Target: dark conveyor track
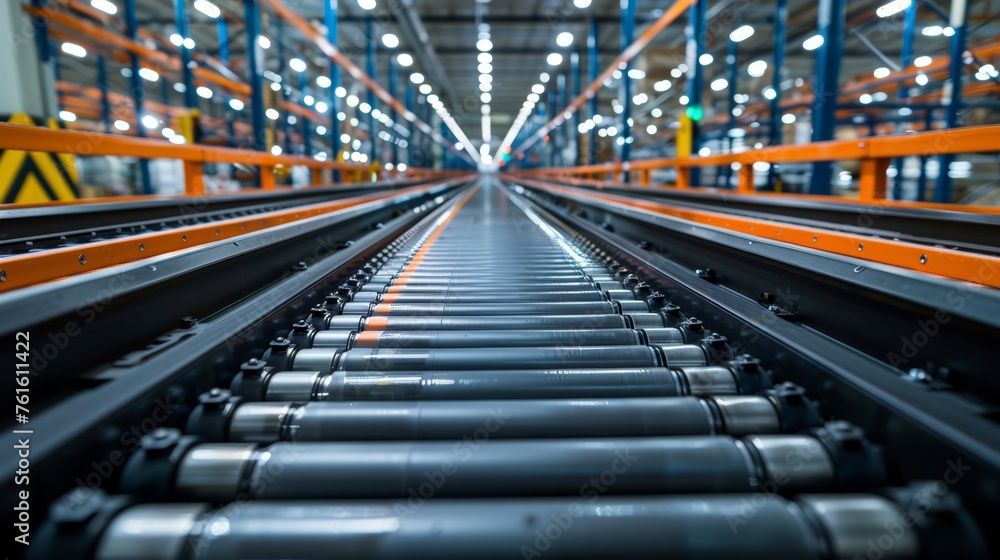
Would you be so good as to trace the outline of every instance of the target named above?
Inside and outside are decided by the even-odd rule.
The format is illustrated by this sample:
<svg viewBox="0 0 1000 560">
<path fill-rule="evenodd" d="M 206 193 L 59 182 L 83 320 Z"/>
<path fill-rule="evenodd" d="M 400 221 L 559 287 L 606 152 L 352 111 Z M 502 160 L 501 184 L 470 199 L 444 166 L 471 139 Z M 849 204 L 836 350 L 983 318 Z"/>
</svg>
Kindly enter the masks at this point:
<svg viewBox="0 0 1000 560">
<path fill-rule="evenodd" d="M 848 420 L 825 420 L 803 389 L 789 383 L 772 384 L 765 368 L 769 356 L 735 355 L 726 339 L 674 306 L 592 244 L 556 230 L 523 201 L 487 177 L 428 228 L 395 240 L 262 354 L 248 357 L 231 384 L 204 392 L 182 430 L 162 428 L 148 434 L 124 468 L 117 492 L 81 523 L 78 509 L 56 506 L 37 557 L 130 560 L 388 558 L 594 558 L 803 559 L 979 557 L 982 539 L 962 507 L 941 505 L 906 518 L 923 491 L 897 482 L 893 487 L 877 447 Z"/>
</svg>

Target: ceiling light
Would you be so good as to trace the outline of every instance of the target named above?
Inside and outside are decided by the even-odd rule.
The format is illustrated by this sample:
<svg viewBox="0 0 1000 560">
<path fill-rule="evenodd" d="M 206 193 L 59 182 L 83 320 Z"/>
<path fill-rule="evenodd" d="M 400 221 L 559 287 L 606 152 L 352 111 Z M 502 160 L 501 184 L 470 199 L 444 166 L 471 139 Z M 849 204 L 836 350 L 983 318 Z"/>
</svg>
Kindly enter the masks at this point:
<svg viewBox="0 0 1000 560">
<path fill-rule="evenodd" d="M 915 79 L 916 84 L 920 86 L 926 86 L 929 82 L 929 77 L 925 74 L 921 73 L 916 76 Z"/>
<path fill-rule="evenodd" d="M 122 131 L 126 131 L 130 129 L 130 124 L 123 120 L 115 120 L 114 127 L 118 130 Z"/>
<path fill-rule="evenodd" d="M 104 12 L 110 15 L 116 14 L 118 9 L 116 5 L 111 2 L 107 0 L 91 0 L 91 5 L 95 8 Z"/>
<path fill-rule="evenodd" d="M 704 66 L 710 65 L 714 61 L 714 57 L 708 53 L 703 53 L 699 58 L 700 64 Z"/>
<path fill-rule="evenodd" d="M 552 66 L 557 66 L 561 64 L 563 60 L 563 56 L 559 53 L 550 53 L 546 59 L 547 63 Z"/>
<path fill-rule="evenodd" d="M 889 68 L 885 67 L 879 67 L 874 70 L 873 74 L 875 78 L 880 79 L 885 78 L 889 76 L 891 72 Z"/>
<path fill-rule="evenodd" d="M 481 82 L 479 88 L 481 92 L 490 92 L 492 89 L 492 85 L 491 83 L 487 83 Z"/>
<path fill-rule="evenodd" d="M 763 97 L 766 99 L 771 100 L 775 99 L 777 94 L 775 89 L 771 87 L 766 87 L 762 92 Z"/>
<path fill-rule="evenodd" d="M 538 103 L 540 99 L 539 95 L 535 93 L 532 93 L 527 96 L 527 101 L 531 103 Z"/>
<path fill-rule="evenodd" d="M 574 6 L 580 9 L 585 9 L 591 5 L 591 0 L 573 0 L 573 2 Z"/>
<path fill-rule="evenodd" d="M 478 50 L 484 52 L 490 51 L 493 47 L 492 42 L 488 39 L 479 39 L 476 46 Z"/>
<path fill-rule="evenodd" d="M 492 65 L 487 63 L 481 63 L 478 67 L 478 71 L 481 73 L 491 73 L 493 69 Z"/>
<path fill-rule="evenodd" d="M 729 85 L 727 80 L 724 78 L 720 78 L 711 82 L 710 86 L 713 91 L 721 91 Z"/>
<path fill-rule="evenodd" d="M 195 9 L 211 18 L 218 18 L 221 14 L 221 10 L 214 4 L 208 0 L 195 0 L 193 5 Z"/>
<path fill-rule="evenodd" d="M 805 40 L 802 44 L 803 48 L 808 51 L 812 51 L 817 49 L 824 45 L 824 39 L 822 35 L 817 34 L 810 37 Z"/>
<path fill-rule="evenodd" d="M 229 106 L 234 110 L 239 111 L 244 109 L 245 105 L 243 101 L 234 98 L 229 101 Z"/>
<path fill-rule="evenodd" d="M 362 9 L 367 10 L 371 10 L 375 9 L 376 5 L 376 0 L 358 0 L 358 4 Z"/>
<path fill-rule="evenodd" d="M 935 36 L 939 36 L 943 34 L 944 28 L 940 26 L 934 25 L 932 26 L 928 26 L 923 28 L 921 32 L 924 36 L 934 37 Z"/>
<path fill-rule="evenodd" d="M 493 57 L 489 52 L 483 52 L 478 55 L 477 59 L 480 64 L 489 64 L 493 62 Z"/>
<path fill-rule="evenodd" d="M 315 104 L 315 107 L 316 111 L 322 114 L 326 112 L 327 112 L 328 108 L 329 108 L 326 102 L 320 101 Z"/>
<path fill-rule="evenodd" d="M 147 68 L 140 68 L 138 72 L 140 77 L 148 81 L 155 82 L 159 80 L 159 74 L 155 71 L 151 69 Z"/>
<path fill-rule="evenodd" d="M 750 63 L 747 70 L 749 75 L 753 77 L 762 77 L 766 72 L 768 66 L 766 61 L 762 60 L 757 60 Z"/>
<path fill-rule="evenodd" d="M 400 42 L 398 37 L 392 33 L 385 33 L 382 37 L 382 42 L 384 46 L 391 49 L 398 47 Z"/>
<path fill-rule="evenodd" d="M 61 44 L 61 50 L 65 53 L 79 58 L 83 58 L 88 54 L 85 48 L 77 44 L 73 43 L 66 42 Z"/>
<path fill-rule="evenodd" d="M 195 45 L 194 39 L 190 38 L 185 38 L 182 43 L 183 47 L 189 50 L 190 50 L 194 49 Z"/>
<path fill-rule="evenodd" d="M 653 109 L 650 113 L 650 116 L 657 119 L 662 117 L 662 110 L 658 107 Z"/>
<path fill-rule="evenodd" d="M 351 95 L 347 97 L 346 102 L 348 106 L 353 108 L 358 106 L 359 102 L 360 102 L 359 98 L 355 95 Z"/>
<path fill-rule="evenodd" d="M 207 99 L 211 99 L 213 95 L 212 90 L 206 87 L 202 86 L 196 89 L 197 95 L 203 98 Z"/>
<path fill-rule="evenodd" d="M 406 53 L 402 53 L 398 55 L 396 59 L 399 65 L 403 67 L 408 67 L 412 65 L 414 61 L 412 56 Z"/>
<path fill-rule="evenodd" d="M 266 36 L 260 35 L 258 38 L 258 45 L 263 49 L 267 49 L 271 47 L 271 42 Z"/>
<path fill-rule="evenodd" d="M 282 151 L 281 147 L 279 145 L 275 145 L 271 147 L 271 153 L 276 156 L 281 155 Z"/>
<path fill-rule="evenodd" d="M 651 124 L 647 126 L 646 131 L 648 135 L 652 135 L 657 133 L 657 129 L 656 125 L 652 124 Z"/>
<path fill-rule="evenodd" d="M 749 25 L 744 25 L 732 31 L 730 35 L 730 40 L 738 43 L 743 41 L 751 37 L 754 33 L 754 28 Z"/>
<path fill-rule="evenodd" d="M 630 79 L 637 80 L 641 80 L 645 79 L 646 75 L 644 71 L 637 69 L 630 69 L 627 74 Z"/>
<path fill-rule="evenodd" d="M 548 83 L 550 80 L 550 76 L 548 73 L 544 72 L 540 74 L 540 81 L 543 83 Z"/>
<path fill-rule="evenodd" d="M 431 94 L 433 88 L 428 84 L 424 83 L 426 84 L 421 84 L 419 87 L 419 92 L 424 95 L 428 95 Z"/>
<path fill-rule="evenodd" d="M 481 99 L 482 103 L 490 103 L 492 99 L 492 97 L 490 93 L 485 93 L 485 92 L 481 94 Z"/>
<path fill-rule="evenodd" d="M 172 33 L 169 38 L 169 41 L 176 46 L 180 47 L 183 43 L 183 37 L 176 33 Z"/>
<path fill-rule="evenodd" d="M 672 85 L 671 81 L 666 80 L 662 80 L 654 83 L 653 87 L 654 91 L 659 92 L 664 92 L 670 89 Z"/>
<path fill-rule="evenodd" d="M 412 83 L 416 84 L 420 84 L 424 83 L 425 79 L 423 75 L 420 73 L 414 73 L 410 75 L 410 79 Z"/>
<path fill-rule="evenodd" d="M 141 121 L 144 127 L 148 129 L 154 129 L 159 126 L 159 122 L 157 118 L 151 115 L 144 115 Z"/>
<path fill-rule="evenodd" d="M 569 47 L 574 42 L 574 37 L 572 33 L 568 32 L 562 32 L 557 36 L 556 41 L 557 45 L 561 47 Z"/>
<path fill-rule="evenodd" d="M 64 121 L 69 122 L 73 122 L 77 120 L 76 114 L 69 111 L 64 110 L 59 112 L 59 118 Z"/>
<path fill-rule="evenodd" d="M 911 4 L 911 0 L 894 0 L 880 7 L 876 11 L 876 15 L 881 18 L 889 17 L 909 8 Z"/>
<path fill-rule="evenodd" d="M 291 58 L 288 63 L 289 67 L 294 71 L 299 72 L 304 72 L 307 68 L 306 62 L 301 59 L 297 58 Z"/>
<path fill-rule="evenodd" d="M 781 120 L 784 124 L 793 124 L 796 120 L 796 118 L 794 114 L 789 113 L 787 114 L 782 115 Z"/>
<path fill-rule="evenodd" d="M 545 86 L 541 84 L 534 84 L 531 89 L 532 93 L 534 93 L 540 95 L 544 93 L 545 91 Z"/>
<path fill-rule="evenodd" d="M 329 88 L 332 84 L 330 78 L 324 75 L 321 75 L 316 78 L 316 82 L 319 87 L 325 89 Z"/>
<path fill-rule="evenodd" d="M 488 83 L 492 84 L 493 78 L 490 74 L 481 74 L 480 76 L 479 74 L 479 79 L 480 83 Z"/>
<path fill-rule="evenodd" d="M 917 67 L 926 67 L 932 63 L 932 58 L 929 56 L 922 56 L 914 59 L 913 65 Z"/>
</svg>

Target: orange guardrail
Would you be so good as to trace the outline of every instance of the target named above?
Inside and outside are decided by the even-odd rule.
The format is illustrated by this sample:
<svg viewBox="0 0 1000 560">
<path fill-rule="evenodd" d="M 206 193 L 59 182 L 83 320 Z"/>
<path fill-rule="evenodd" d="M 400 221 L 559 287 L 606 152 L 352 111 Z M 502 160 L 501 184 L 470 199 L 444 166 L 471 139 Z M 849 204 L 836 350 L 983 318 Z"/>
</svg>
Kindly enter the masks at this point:
<svg viewBox="0 0 1000 560">
<path fill-rule="evenodd" d="M 260 168 L 261 189 L 275 189 L 274 170 L 279 167 L 304 166 L 316 171 L 340 170 L 350 182 L 364 182 L 370 176 L 371 168 L 363 164 L 350 164 L 333 161 L 320 161 L 310 157 L 283 155 L 278 156 L 252 150 L 171 143 L 166 141 L 89 132 L 62 130 L 0 123 L 0 150 L 12 150 L 70 154 L 86 156 L 120 156 L 150 159 L 157 158 L 182 160 L 184 167 L 185 195 L 205 195 L 203 171 L 204 163 L 243 164 Z M 314 173 L 314 185 L 321 182 L 321 173 Z"/>
<path fill-rule="evenodd" d="M 586 178 L 600 180 L 602 176 L 636 172 L 642 185 L 648 186 L 651 170 L 673 168 L 677 170 L 676 188 L 683 189 L 694 187 L 690 182 L 690 169 L 739 164 L 737 194 L 755 194 L 753 163 L 810 163 L 824 161 L 861 161 L 859 200 L 867 202 L 886 199 L 887 171 L 891 159 L 898 157 L 1000 152 L 1000 125 L 992 125 L 862 138 L 855 140 L 820 142 L 796 145 L 784 145 L 744 151 L 738 153 L 640 160 L 573 167 L 553 168 L 523 171 L 516 175 L 524 177 L 553 178 Z"/>
</svg>

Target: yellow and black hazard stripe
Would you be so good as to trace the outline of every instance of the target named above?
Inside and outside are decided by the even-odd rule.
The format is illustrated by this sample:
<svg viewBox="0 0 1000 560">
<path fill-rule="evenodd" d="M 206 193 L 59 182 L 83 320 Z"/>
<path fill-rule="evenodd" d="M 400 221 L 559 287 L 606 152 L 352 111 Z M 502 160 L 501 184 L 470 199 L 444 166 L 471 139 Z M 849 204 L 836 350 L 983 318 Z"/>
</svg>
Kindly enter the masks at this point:
<svg viewBox="0 0 1000 560">
<path fill-rule="evenodd" d="M 46 152 L 11 150 L 0 150 L 0 204 L 18 204 L 73 200 L 79 199 L 77 172 L 73 156 L 69 154 L 58 154 Z M 29 126 L 36 126 L 36 121 L 26 114 L 14 114 L 1 119 L 10 124 Z M 51 119 L 48 124 L 52 128 L 59 128 L 61 124 Z"/>
</svg>

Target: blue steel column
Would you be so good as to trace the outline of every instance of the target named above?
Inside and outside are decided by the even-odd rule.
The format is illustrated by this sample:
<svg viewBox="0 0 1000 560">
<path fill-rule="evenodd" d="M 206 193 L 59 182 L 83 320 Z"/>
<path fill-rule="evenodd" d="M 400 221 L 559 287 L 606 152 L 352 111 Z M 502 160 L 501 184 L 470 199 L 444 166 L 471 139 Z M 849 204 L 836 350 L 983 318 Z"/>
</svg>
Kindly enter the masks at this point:
<svg viewBox="0 0 1000 560">
<path fill-rule="evenodd" d="M 623 107 L 622 118 L 622 133 L 620 137 L 625 141 L 621 147 L 621 160 L 624 164 L 629 161 L 631 149 L 632 126 L 629 122 L 632 118 L 632 78 L 628 75 L 632 66 L 630 62 L 622 72 L 619 94 L 621 103 Z M 621 29 L 621 50 L 623 51 L 633 43 L 636 14 L 636 0 L 620 0 L 622 22 Z M 628 182 L 628 171 L 623 171 L 622 182 Z"/>
<path fill-rule="evenodd" d="M 405 119 L 406 128 L 409 133 L 407 138 L 406 157 L 406 162 L 407 166 L 413 165 L 412 151 L 416 140 L 415 135 L 415 129 L 411 121 Z M 412 84 L 407 83 L 405 90 L 405 107 L 408 112 L 415 113 L 414 100 L 414 90 Z M 398 165 L 398 161 L 395 163 Z"/>
<path fill-rule="evenodd" d="M 389 93 L 393 98 L 398 99 L 397 91 L 398 73 L 398 63 L 395 56 L 390 56 L 389 73 Z M 399 162 L 398 145 L 394 141 L 391 145 L 391 158 L 394 165 Z M 393 123 L 397 123 L 398 115 L 394 107 L 390 111 L 390 118 Z"/>
<path fill-rule="evenodd" d="M 581 92 L 581 85 L 580 56 L 579 52 L 572 52 L 570 58 L 571 72 L 573 81 L 572 96 L 574 100 L 578 98 Z M 580 111 L 578 110 L 573 113 L 572 129 L 570 133 L 573 139 L 573 165 L 578 165 L 580 161 L 580 135 L 579 130 L 580 124 Z"/>
<path fill-rule="evenodd" d="M 329 77 L 331 82 L 330 91 L 334 93 L 331 97 L 331 111 L 332 117 L 330 131 L 331 161 L 337 161 L 341 150 L 341 130 L 338 116 L 341 104 L 340 99 L 336 94 L 336 90 L 341 86 L 340 73 L 340 67 L 330 60 L 329 67 Z M 338 0 L 324 0 L 324 20 L 327 30 L 327 39 L 333 46 L 338 47 Z M 335 170 L 333 176 L 333 182 L 340 182 L 340 170 Z"/>
<path fill-rule="evenodd" d="M 374 23 L 372 18 L 368 17 L 365 22 L 365 26 L 367 41 L 367 73 L 374 81 L 376 78 L 376 67 L 377 45 L 376 39 L 374 35 Z M 368 129 L 370 140 L 370 162 L 375 162 L 377 159 L 377 137 L 375 131 L 375 120 L 372 114 L 377 107 L 377 99 L 373 91 L 369 90 L 367 96 L 367 102 L 371 108 L 367 116 Z"/>
<path fill-rule="evenodd" d="M 782 144 L 782 131 L 781 110 L 780 106 L 782 95 L 781 85 L 782 71 L 784 63 L 788 9 L 786 0 L 776 0 L 775 18 L 773 34 L 772 88 L 774 92 L 774 98 L 770 102 L 770 124 L 768 142 L 769 146 L 776 146 Z M 773 190 L 776 177 L 775 165 L 770 165 L 768 176 L 767 190 Z"/>
<path fill-rule="evenodd" d="M 689 19 L 687 43 L 686 49 L 688 92 L 688 107 L 687 112 L 690 117 L 696 116 L 703 111 L 702 106 L 704 78 L 700 58 L 706 49 L 706 34 L 707 0 L 698 0 L 689 10 Z M 696 186 L 700 185 L 700 168 L 694 167 L 689 172 L 690 184 Z M 699 148 L 698 126 L 695 124 L 692 136 L 692 153 L 697 155 Z"/>
<path fill-rule="evenodd" d="M 596 20 L 591 20 L 590 31 L 588 37 L 588 74 L 589 82 L 592 83 L 599 77 L 599 58 L 598 39 L 599 25 Z M 595 164 L 597 157 L 597 143 L 598 139 L 597 126 L 591 129 L 588 145 L 588 150 L 589 154 L 588 161 L 589 164 Z M 590 99 L 590 116 L 592 120 L 598 113 L 598 97 L 595 93 Z"/>
<path fill-rule="evenodd" d="M 136 136 L 145 137 L 145 130 L 142 123 L 144 96 L 145 92 L 139 72 L 140 67 L 138 55 L 130 53 L 130 63 L 131 73 L 129 82 L 131 95 L 134 104 L 136 124 Z M 133 41 L 138 41 L 138 23 L 135 0 L 125 0 L 124 6 L 125 10 L 126 25 L 129 39 Z M 141 194 L 153 194 L 149 168 L 149 162 L 145 159 L 139 159 L 140 179 Z"/>
<path fill-rule="evenodd" d="M 950 39 L 950 48 L 949 79 L 951 90 L 950 102 L 945 109 L 945 126 L 950 129 L 959 126 L 962 103 L 962 80 L 964 64 L 963 55 L 966 47 L 967 27 L 967 0 L 955 0 L 952 6 L 950 26 L 954 29 L 954 33 Z M 934 196 L 934 202 L 945 203 L 950 203 L 952 198 L 952 183 L 950 175 L 950 166 L 954 159 L 954 155 L 946 154 L 938 157 L 939 169 Z"/>
<path fill-rule="evenodd" d="M 832 140 L 836 123 L 835 118 L 837 103 L 842 48 L 844 36 L 845 0 L 820 0 L 818 15 L 818 30 L 824 42 L 817 52 L 816 68 L 817 72 L 814 82 L 814 93 L 815 97 L 812 108 L 812 138 L 813 142 Z M 831 193 L 832 169 L 831 162 L 818 162 L 813 165 L 813 170 L 809 193 L 823 195 Z"/>
<path fill-rule="evenodd" d="M 555 164 L 556 140 L 557 136 L 551 130 L 548 134 L 548 142 L 546 142 L 545 151 L 546 149 L 545 164 L 548 167 L 553 167 Z M 555 91 L 550 88 L 547 93 L 547 98 L 546 107 L 552 115 L 552 118 L 555 118 L 556 106 L 556 96 Z M 543 118 L 542 123 L 547 121 Z"/>
<path fill-rule="evenodd" d="M 311 131 L 310 129 L 312 125 L 310 119 L 303 117 L 301 119 L 302 127 L 301 125 L 303 140 L 303 153 L 308 156 L 312 156 L 311 147 Z M 308 77 L 306 72 L 299 73 L 300 92 L 303 97 L 307 94 L 308 89 Z"/>
<path fill-rule="evenodd" d="M 222 64 L 228 67 L 230 63 L 230 51 L 229 42 L 228 25 L 224 17 L 219 17 L 217 21 L 217 31 L 219 46 L 219 57 Z"/>
<path fill-rule="evenodd" d="M 284 22 L 279 18 L 274 22 L 277 45 L 277 57 L 278 61 L 276 69 L 277 73 L 281 79 L 281 90 L 284 97 L 290 95 L 291 87 L 291 75 L 285 71 L 289 68 L 286 59 L 284 36 L 285 30 Z M 285 153 L 292 153 L 291 146 L 291 130 L 287 120 L 287 116 L 281 111 L 280 119 L 278 123 L 278 127 L 281 131 L 281 145 Z M 274 144 L 279 144 L 279 139 L 275 133 Z"/>
<path fill-rule="evenodd" d="M 927 182 L 926 172 L 928 160 L 927 155 L 922 155 L 919 157 L 920 165 L 919 173 L 917 181 L 916 196 L 915 200 L 920 201 L 924 201 L 926 192 Z M 925 111 L 924 118 L 925 130 L 930 131 L 933 123 L 933 110 L 929 109 Z"/>
<path fill-rule="evenodd" d="M 185 87 L 184 96 L 185 106 L 188 108 L 198 108 L 198 101 L 193 82 L 193 75 L 191 67 L 192 58 L 190 50 L 183 43 L 179 48 L 182 64 L 182 82 Z M 186 15 L 186 0 L 174 0 L 175 14 L 175 24 L 178 34 L 184 39 L 190 38 L 188 23 Z M 131 3 L 135 0 L 127 0 Z"/>
<path fill-rule="evenodd" d="M 101 106 L 102 124 L 103 131 L 106 133 L 111 133 L 111 109 L 109 97 L 109 91 L 107 79 L 105 58 L 99 55 L 97 69 L 97 78 L 101 96 L 100 102 Z"/>
<path fill-rule="evenodd" d="M 266 137 L 265 110 L 263 96 L 263 69 L 264 63 L 262 50 L 259 46 L 258 39 L 260 35 L 261 23 L 260 8 L 255 0 L 244 0 L 244 18 L 246 27 L 247 53 L 247 80 L 251 87 L 251 100 L 250 107 L 252 130 L 251 147 L 257 151 L 266 151 Z M 259 176 L 256 181 L 259 187 Z"/>
<path fill-rule="evenodd" d="M 564 166 L 563 152 L 566 144 L 563 141 L 567 131 L 568 123 L 564 123 L 564 126 L 558 128 L 550 133 L 551 135 L 554 154 L 553 159 L 556 166 Z M 567 106 L 566 94 L 567 92 L 567 78 L 565 74 L 559 74 L 556 78 L 556 87 L 557 91 L 555 96 L 557 100 L 553 106 L 554 107 L 558 106 L 560 111 Z"/>
<path fill-rule="evenodd" d="M 918 8 L 918 2 L 911 2 L 910 6 L 904 11 L 904 23 L 901 54 L 901 67 L 905 69 L 911 65 L 913 56 L 913 46 Z M 905 158 L 894 158 L 893 165 L 897 172 L 892 184 L 892 199 L 899 200 L 903 198 L 903 170 L 905 163 Z M 899 98 L 902 105 L 909 96 L 909 87 L 904 84 L 899 89 Z"/>
<path fill-rule="evenodd" d="M 727 56 L 726 61 L 728 73 L 728 123 L 726 135 L 726 141 L 729 147 L 729 152 L 732 153 L 733 143 L 734 139 L 729 133 L 735 126 L 735 117 L 734 112 L 737 105 L 735 98 L 738 92 L 737 88 L 738 72 L 738 43 L 729 38 Z M 722 184 L 723 188 L 730 188 L 732 169 L 731 165 L 724 165 L 721 171 L 721 175 L 723 179 Z"/>
</svg>

